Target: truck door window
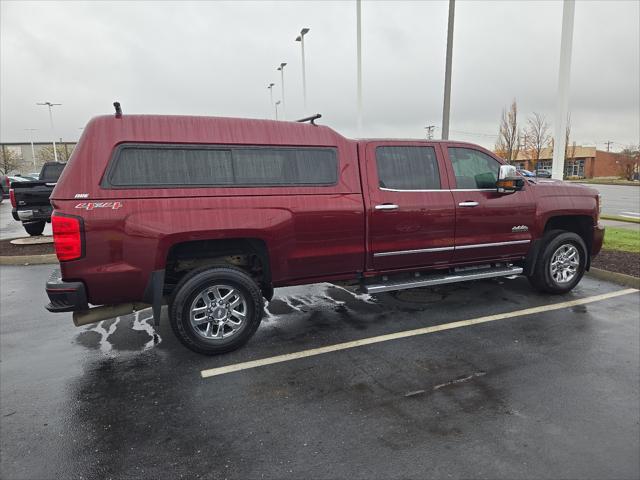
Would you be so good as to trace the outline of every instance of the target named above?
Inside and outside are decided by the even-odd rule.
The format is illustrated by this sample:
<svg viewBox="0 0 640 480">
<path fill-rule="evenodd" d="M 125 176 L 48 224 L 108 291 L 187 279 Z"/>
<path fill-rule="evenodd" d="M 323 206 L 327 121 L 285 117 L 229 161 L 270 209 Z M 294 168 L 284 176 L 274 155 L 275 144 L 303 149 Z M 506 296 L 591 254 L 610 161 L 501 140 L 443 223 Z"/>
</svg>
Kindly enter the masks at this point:
<svg viewBox="0 0 640 480">
<path fill-rule="evenodd" d="M 449 147 L 448 151 L 456 179 L 456 184 L 458 189 L 495 189 L 499 171 L 500 163 L 493 158 L 479 151 L 467 148 Z"/>
<path fill-rule="evenodd" d="M 437 190 L 441 188 L 440 175 L 434 147 L 406 146 L 382 146 L 376 148 L 376 161 L 380 188 L 395 190 Z"/>
</svg>

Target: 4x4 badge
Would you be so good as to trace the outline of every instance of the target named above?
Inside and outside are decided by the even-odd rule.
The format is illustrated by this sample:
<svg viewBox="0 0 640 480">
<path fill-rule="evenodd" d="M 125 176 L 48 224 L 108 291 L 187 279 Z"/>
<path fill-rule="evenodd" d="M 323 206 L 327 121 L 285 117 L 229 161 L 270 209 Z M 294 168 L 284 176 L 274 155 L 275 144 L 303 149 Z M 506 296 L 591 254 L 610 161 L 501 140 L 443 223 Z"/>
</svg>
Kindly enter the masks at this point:
<svg viewBox="0 0 640 480">
<path fill-rule="evenodd" d="M 75 206 L 76 209 L 80 209 L 91 210 L 98 208 L 109 208 L 115 210 L 120 209 L 123 205 L 120 201 L 116 201 L 114 202 L 88 202 L 80 203 Z"/>
<path fill-rule="evenodd" d="M 520 226 L 516 226 L 512 227 L 512 231 L 513 233 L 520 232 L 526 232 L 529 230 L 528 226 L 524 225 L 518 225 Z"/>
</svg>

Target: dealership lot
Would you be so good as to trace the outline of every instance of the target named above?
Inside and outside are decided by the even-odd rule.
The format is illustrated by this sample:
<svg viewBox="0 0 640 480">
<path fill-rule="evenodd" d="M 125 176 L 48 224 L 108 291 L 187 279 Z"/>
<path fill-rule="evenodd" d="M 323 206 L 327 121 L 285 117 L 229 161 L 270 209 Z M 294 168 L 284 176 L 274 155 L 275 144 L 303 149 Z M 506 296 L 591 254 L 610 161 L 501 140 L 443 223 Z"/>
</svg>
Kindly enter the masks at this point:
<svg viewBox="0 0 640 480">
<path fill-rule="evenodd" d="M 518 478 L 531 477 L 633 478 L 639 477 L 639 294 L 635 292 L 527 315 L 513 314 L 499 320 L 381 342 L 203 378 L 203 371 L 356 340 L 605 295 L 625 288 L 587 278 L 571 294 L 555 297 L 533 293 L 525 279 L 484 281 L 367 298 L 327 285 L 278 289 L 260 329 L 244 349 L 219 357 L 204 357 L 186 350 L 175 339 L 165 318 L 157 333 L 151 328 L 148 311 L 76 330 L 69 316 L 46 313 L 43 283 L 54 266 L 1 267 L 1 478 L 107 477 L 308 478 L 369 478 L 432 477 Z"/>
</svg>

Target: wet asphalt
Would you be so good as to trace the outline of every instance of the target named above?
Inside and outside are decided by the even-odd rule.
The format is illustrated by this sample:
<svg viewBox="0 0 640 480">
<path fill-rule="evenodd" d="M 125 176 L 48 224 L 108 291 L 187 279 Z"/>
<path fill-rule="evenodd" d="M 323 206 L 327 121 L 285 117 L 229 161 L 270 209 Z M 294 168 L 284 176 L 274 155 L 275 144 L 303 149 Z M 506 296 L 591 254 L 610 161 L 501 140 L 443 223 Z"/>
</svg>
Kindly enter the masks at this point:
<svg viewBox="0 0 640 480">
<path fill-rule="evenodd" d="M 326 284 L 277 290 L 257 335 L 242 349 L 222 357 L 204 357 L 186 350 L 175 339 L 165 318 L 156 333 L 146 312 L 79 328 L 73 326 L 69 315 L 46 313 L 43 284 L 53 266 L 7 267 L 1 267 L 0 356 L 0 478 L 26 478 L 353 478 L 638 478 L 640 474 L 639 318 L 640 296 L 636 293 L 585 305 L 371 345 L 205 379 L 201 379 L 200 370 L 367 337 L 569 300 L 617 290 L 623 287 L 586 278 L 570 295 L 554 297 L 533 293 L 525 279 L 484 281 L 366 298 Z"/>
</svg>

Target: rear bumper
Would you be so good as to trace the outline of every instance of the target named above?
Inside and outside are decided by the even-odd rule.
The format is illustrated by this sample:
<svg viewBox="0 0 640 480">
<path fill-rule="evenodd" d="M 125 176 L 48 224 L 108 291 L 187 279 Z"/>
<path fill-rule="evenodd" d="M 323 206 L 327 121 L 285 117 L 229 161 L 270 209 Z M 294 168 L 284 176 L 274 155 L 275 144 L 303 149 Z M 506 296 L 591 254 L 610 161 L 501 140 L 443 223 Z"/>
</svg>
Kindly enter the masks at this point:
<svg viewBox="0 0 640 480">
<path fill-rule="evenodd" d="M 12 214 L 15 220 L 20 221 L 28 222 L 33 221 L 50 221 L 51 216 L 52 212 L 52 207 L 48 206 L 41 207 L 35 207 L 31 209 L 13 209 Z"/>
<path fill-rule="evenodd" d="M 593 241 L 591 251 L 591 256 L 596 256 L 600 251 L 602 247 L 604 239 L 605 231 L 605 227 L 599 223 L 594 226 Z"/>
<path fill-rule="evenodd" d="M 62 280 L 60 270 L 56 269 L 49 278 L 46 284 L 46 291 L 49 298 L 50 302 L 45 308 L 49 311 L 55 313 L 88 310 L 88 304 L 85 285 L 81 282 L 67 282 Z"/>
</svg>

